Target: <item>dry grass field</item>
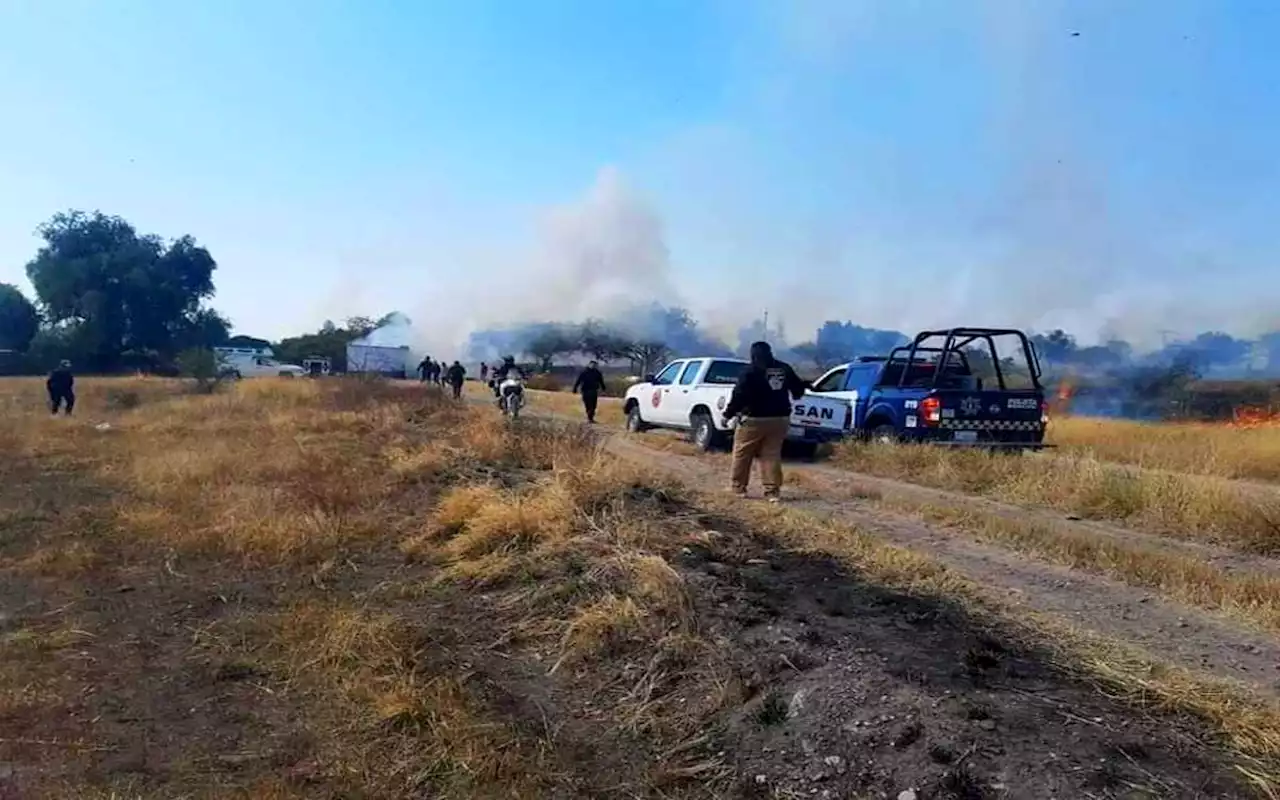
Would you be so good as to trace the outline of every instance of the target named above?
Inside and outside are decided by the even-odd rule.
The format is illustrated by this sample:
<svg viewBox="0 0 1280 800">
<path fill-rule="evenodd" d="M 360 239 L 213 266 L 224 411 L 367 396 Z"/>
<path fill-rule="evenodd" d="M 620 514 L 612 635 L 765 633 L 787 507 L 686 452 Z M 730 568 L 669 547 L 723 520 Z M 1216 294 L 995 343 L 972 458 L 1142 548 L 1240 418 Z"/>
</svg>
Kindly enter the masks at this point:
<svg viewBox="0 0 1280 800">
<path fill-rule="evenodd" d="M 247 381 L 213 395 L 195 395 L 177 381 L 84 379 L 75 418 L 47 416 L 38 381 L 6 381 L 0 392 L 0 798 L 802 797 L 894 797 L 909 789 L 927 798 L 1268 796 L 1280 749 L 1280 716 L 1273 699 L 1078 629 L 1074 622 L 1018 613 L 981 582 L 851 524 L 790 509 L 736 505 L 663 468 L 662 459 L 622 458 L 586 428 L 531 416 L 513 425 L 480 404 L 455 404 L 422 387 L 354 381 Z M 894 453 L 874 469 L 945 485 L 940 469 Z M 578 414 L 574 396 L 538 394 L 530 408 Z M 1235 538 L 1209 525 L 1202 536 L 1257 551 L 1262 535 Z M 964 491 L 1004 493 L 1002 467 L 984 467 L 993 477 Z M 620 422 L 618 406 L 605 400 L 603 422 Z M 1053 504 L 1028 488 L 1018 501 Z M 1028 472 L 1049 462 L 1013 460 Z"/>
</svg>

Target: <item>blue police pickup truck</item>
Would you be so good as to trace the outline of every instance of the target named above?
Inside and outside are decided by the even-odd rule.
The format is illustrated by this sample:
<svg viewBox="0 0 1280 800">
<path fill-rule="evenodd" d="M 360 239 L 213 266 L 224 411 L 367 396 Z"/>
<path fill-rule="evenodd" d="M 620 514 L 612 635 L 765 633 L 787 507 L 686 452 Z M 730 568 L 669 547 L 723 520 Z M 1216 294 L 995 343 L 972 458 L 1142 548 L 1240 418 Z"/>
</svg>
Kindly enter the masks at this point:
<svg viewBox="0 0 1280 800">
<path fill-rule="evenodd" d="M 1039 362 L 1033 345 L 1021 330 L 986 328 L 955 328 L 921 332 L 908 344 L 893 350 L 888 356 L 867 357 L 832 368 L 812 384 L 812 394 L 847 400 L 853 408 L 851 434 L 872 442 L 916 442 L 950 446 L 1002 449 L 1042 449 L 1048 420 Z"/>
</svg>

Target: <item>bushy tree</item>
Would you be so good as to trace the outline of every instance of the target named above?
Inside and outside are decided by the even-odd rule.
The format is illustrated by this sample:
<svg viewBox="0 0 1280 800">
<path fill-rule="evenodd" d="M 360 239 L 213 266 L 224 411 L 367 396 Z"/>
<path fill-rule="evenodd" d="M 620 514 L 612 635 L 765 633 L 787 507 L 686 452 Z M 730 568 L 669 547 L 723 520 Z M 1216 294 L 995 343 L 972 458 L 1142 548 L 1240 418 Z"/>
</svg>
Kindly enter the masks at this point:
<svg viewBox="0 0 1280 800">
<path fill-rule="evenodd" d="M 156 235 L 140 235 L 125 219 L 96 212 L 72 211 L 56 214 L 38 230 L 45 243 L 25 268 L 50 324 L 73 327 L 85 368 L 110 369 L 123 365 L 129 352 L 142 361 L 171 358 L 179 348 L 206 335 L 225 335 L 225 319 L 202 308 L 202 301 L 213 294 L 212 274 L 217 265 L 209 252 L 188 235 L 167 243 Z"/>
<path fill-rule="evenodd" d="M 39 329 L 40 317 L 33 303 L 16 287 L 10 284 L 0 283 L 0 349 L 5 349 L 26 352 L 33 338 Z"/>
</svg>

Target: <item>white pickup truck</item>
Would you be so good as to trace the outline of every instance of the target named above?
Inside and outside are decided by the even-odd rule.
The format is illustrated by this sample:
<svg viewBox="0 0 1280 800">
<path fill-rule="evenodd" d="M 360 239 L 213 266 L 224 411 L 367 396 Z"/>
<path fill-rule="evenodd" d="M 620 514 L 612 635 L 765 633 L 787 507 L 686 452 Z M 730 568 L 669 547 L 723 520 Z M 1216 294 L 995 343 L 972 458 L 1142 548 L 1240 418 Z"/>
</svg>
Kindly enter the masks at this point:
<svg viewBox="0 0 1280 800">
<path fill-rule="evenodd" d="M 221 373 L 225 376 L 237 379 L 253 377 L 301 377 L 308 373 L 302 366 L 278 362 L 270 355 L 243 351 L 231 348 L 214 348 Z"/>
<path fill-rule="evenodd" d="M 739 358 L 683 358 L 669 363 L 655 376 L 649 376 L 628 388 L 624 401 L 628 432 L 636 433 L 654 427 L 688 430 L 694 443 L 702 450 L 710 450 L 728 439 L 729 426 L 722 415 L 735 384 L 750 363 Z M 848 433 L 852 408 L 845 399 L 806 394 L 801 400 L 793 402 L 789 440 L 793 449 L 811 453 L 819 443 L 839 440 Z"/>
</svg>

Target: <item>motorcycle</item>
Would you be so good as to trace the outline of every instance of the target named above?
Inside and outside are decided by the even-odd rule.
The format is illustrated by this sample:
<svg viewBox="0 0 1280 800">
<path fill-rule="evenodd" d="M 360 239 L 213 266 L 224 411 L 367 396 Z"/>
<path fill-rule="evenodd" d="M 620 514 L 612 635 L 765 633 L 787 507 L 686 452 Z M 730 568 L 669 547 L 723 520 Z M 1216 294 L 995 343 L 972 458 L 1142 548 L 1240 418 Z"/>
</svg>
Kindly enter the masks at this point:
<svg viewBox="0 0 1280 800">
<path fill-rule="evenodd" d="M 506 378 L 499 385 L 499 403 L 504 415 L 514 419 L 518 418 L 520 410 L 524 404 L 523 381 L 517 378 Z"/>
</svg>

